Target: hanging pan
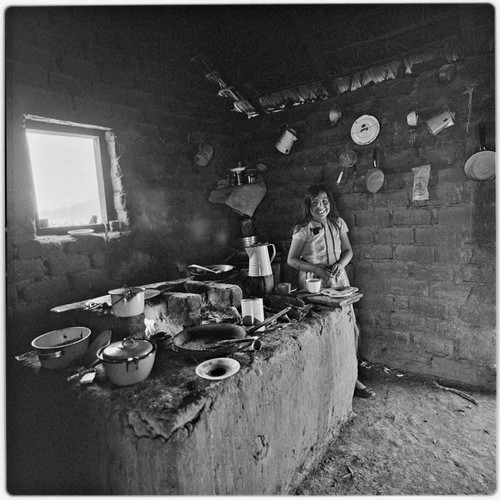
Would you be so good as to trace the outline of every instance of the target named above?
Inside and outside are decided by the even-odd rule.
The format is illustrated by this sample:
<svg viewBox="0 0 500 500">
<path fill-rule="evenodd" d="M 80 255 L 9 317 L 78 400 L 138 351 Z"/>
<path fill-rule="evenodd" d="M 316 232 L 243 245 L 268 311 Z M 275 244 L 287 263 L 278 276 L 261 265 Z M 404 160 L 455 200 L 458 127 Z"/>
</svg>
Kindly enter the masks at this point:
<svg viewBox="0 0 500 500">
<path fill-rule="evenodd" d="M 385 176 L 383 171 L 378 167 L 377 151 L 378 150 L 374 149 L 373 156 L 373 168 L 370 168 L 365 175 L 364 180 L 364 186 L 366 191 L 374 194 L 380 190 L 384 183 Z"/>
<path fill-rule="evenodd" d="M 487 151 L 485 145 L 485 127 L 480 125 L 479 130 L 480 150 L 471 156 L 465 163 L 464 168 L 465 175 L 470 179 L 479 181 L 492 179 L 495 175 L 495 151 Z"/>
</svg>

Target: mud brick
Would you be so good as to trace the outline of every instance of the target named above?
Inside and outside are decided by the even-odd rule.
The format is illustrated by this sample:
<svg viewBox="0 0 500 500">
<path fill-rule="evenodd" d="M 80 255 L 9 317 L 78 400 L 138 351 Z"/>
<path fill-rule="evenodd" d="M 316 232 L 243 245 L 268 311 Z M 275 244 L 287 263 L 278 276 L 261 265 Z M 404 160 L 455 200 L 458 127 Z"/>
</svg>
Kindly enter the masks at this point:
<svg viewBox="0 0 500 500">
<path fill-rule="evenodd" d="M 90 268 L 90 262 L 88 256 L 79 254 L 75 254 L 73 255 L 65 255 L 57 258 L 51 257 L 48 260 L 48 264 L 50 275 L 53 276 L 63 275 L 69 273 L 81 271 Z"/>
<path fill-rule="evenodd" d="M 430 281 L 452 281 L 454 274 L 453 268 L 446 264 L 427 264 L 415 263 L 413 269 L 413 275 L 415 279 L 425 280 Z"/>
<path fill-rule="evenodd" d="M 48 301 L 49 299 L 56 304 L 66 300 L 70 293 L 68 280 L 63 275 L 55 278 L 47 278 L 40 280 L 34 281 L 30 283 L 20 291 L 20 296 L 27 302 L 44 301 Z"/>
<path fill-rule="evenodd" d="M 200 323 L 202 299 L 200 295 L 192 293 L 172 293 L 168 295 L 167 306 L 169 319 L 185 326 L 195 325 Z"/>
<path fill-rule="evenodd" d="M 422 281 L 416 280 L 409 278 L 411 279 L 395 279 L 391 280 L 391 293 L 396 295 L 425 296 L 429 295 L 428 285 L 428 281 Z"/>
<path fill-rule="evenodd" d="M 378 230 L 378 239 L 379 243 L 394 243 L 398 244 L 407 243 L 413 243 L 414 239 L 413 230 L 412 228 L 387 228 Z"/>
<path fill-rule="evenodd" d="M 365 259 L 392 259 L 392 247 L 384 245 L 373 245 L 372 247 L 362 252 Z"/>
<path fill-rule="evenodd" d="M 454 351 L 454 341 L 449 339 L 444 339 L 436 338 L 433 334 L 433 332 L 428 332 L 426 333 L 418 333 L 412 334 L 412 342 L 418 350 L 422 350 L 438 355 L 446 355 L 444 356 L 452 355 Z"/>
<path fill-rule="evenodd" d="M 409 246 L 401 245 L 396 248 L 394 256 L 396 260 L 408 261 L 423 262 L 429 262 L 434 260 L 434 249 L 430 247 L 426 246 Z"/>
<path fill-rule="evenodd" d="M 63 245 L 61 240 L 53 237 L 44 237 L 21 243 L 18 247 L 18 255 L 19 259 L 31 259 L 39 257 L 46 258 L 49 256 L 63 256 Z"/>
<path fill-rule="evenodd" d="M 45 268 L 41 257 L 36 259 L 13 260 L 8 270 L 8 275 L 11 280 L 16 283 L 28 280 L 34 280 L 45 275 Z"/>
<path fill-rule="evenodd" d="M 240 307 L 243 294 L 240 286 L 222 283 L 213 283 L 208 292 L 207 298 L 208 300 L 208 304 L 216 309 L 225 310 L 231 306 Z"/>
<path fill-rule="evenodd" d="M 394 225 L 429 225 L 431 222 L 431 213 L 429 210 L 418 209 L 414 210 L 397 210 L 393 213 L 393 217 L 392 221 Z"/>
</svg>

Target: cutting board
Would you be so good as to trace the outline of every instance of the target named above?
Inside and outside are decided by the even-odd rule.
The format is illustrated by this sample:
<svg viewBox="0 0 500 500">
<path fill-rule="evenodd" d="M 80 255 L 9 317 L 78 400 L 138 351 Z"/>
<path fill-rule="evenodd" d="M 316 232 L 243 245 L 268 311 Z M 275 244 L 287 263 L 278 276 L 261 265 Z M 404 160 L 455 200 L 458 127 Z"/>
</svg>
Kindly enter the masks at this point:
<svg viewBox="0 0 500 500">
<path fill-rule="evenodd" d="M 305 296 L 301 297 L 306 303 L 310 303 L 322 305 L 329 307 L 336 308 L 341 308 L 359 301 L 364 295 L 360 293 L 354 293 L 346 297 L 339 298 L 335 298 L 329 297 L 325 295 L 317 295 Z"/>
</svg>

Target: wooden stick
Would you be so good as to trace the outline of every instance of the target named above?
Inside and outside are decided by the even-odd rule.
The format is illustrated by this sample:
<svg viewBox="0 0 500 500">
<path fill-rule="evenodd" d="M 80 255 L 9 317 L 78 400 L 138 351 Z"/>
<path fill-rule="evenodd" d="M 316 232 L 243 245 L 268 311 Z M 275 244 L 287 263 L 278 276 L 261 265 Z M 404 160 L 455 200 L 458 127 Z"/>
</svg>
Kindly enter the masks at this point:
<svg viewBox="0 0 500 500">
<path fill-rule="evenodd" d="M 478 402 L 471 396 L 461 391 L 456 389 L 443 386 L 442 386 L 436 382 L 435 381 L 435 385 L 439 388 L 449 392 L 452 392 L 471 402 L 476 405 L 478 405 Z"/>
</svg>

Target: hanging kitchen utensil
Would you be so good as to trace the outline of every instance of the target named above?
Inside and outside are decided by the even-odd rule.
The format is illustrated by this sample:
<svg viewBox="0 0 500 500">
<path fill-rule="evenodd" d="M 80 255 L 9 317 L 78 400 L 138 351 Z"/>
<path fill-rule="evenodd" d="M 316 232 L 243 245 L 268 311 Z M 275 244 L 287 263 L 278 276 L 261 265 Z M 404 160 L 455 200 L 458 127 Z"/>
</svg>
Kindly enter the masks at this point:
<svg viewBox="0 0 500 500">
<path fill-rule="evenodd" d="M 357 156 L 355 152 L 349 149 L 348 149 L 341 152 L 339 159 L 340 159 L 340 163 L 343 168 L 337 180 L 337 184 L 340 184 L 343 176 L 347 171 L 347 169 L 351 168 L 355 165 L 357 160 Z"/>
<path fill-rule="evenodd" d="M 365 175 L 364 182 L 365 188 L 368 192 L 373 194 L 379 191 L 383 185 L 385 177 L 383 171 L 379 168 L 378 163 L 377 150 L 375 147 L 373 154 L 373 168 L 369 169 Z"/>
<path fill-rule="evenodd" d="M 275 146 L 281 153 L 285 154 L 289 154 L 294 143 L 298 139 L 297 132 L 293 129 L 287 128 L 283 133 L 277 142 Z"/>
<path fill-rule="evenodd" d="M 480 150 L 471 156 L 466 162 L 464 168 L 464 172 L 469 179 L 479 181 L 492 179 L 496 174 L 496 158 L 495 160 L 496 153 L 493 151 L 487 151 L 485 145 L 485 125 L 480 125 L 479 130 Z"/>
<path fill-rule="evenodd" d="M 444 64 L 439 70 L 439 78 L 440 82 L 444 84 L 449 83 L 454 79 L 457 73 L 457 70 L 455 65 L 451 64 Z"/>
<path fill-rule="evenodd" d="M 212 146 L 208 144 L 204 143 L 205 144 L 200 144 L 197 154 L 195 156 L 194 160 L 197 165 L 203 167 L 207 166 L 211 160 L 213 156 L 214 151 Z"/>
<path fill-rule="evenodd" d="M 351 136 L 353 140 L 356 144 L 363 145 L 367 145 L 373 142 L 377 137 L 380 131 L 380 125 L 378 119 L 371 115 L 361 115 L 353 124 L 351 128 Z"/>
<path fill-rule="evenodd" d="M 341 118 L 342 114 L 337 103 L 336 105 L 335 103 L 329 112 L 329 119 L 332 126 L 336 124 L 337 121 Z"/>
<path fill-rule="evenodd" d="M 454 124 L 455 113 L 448 110 L 446 110 L 438 115 L 426 121 L 426 124 L 430 132 L 434 135 L 438 134 L 445 129 L 453 126 Z"/>
</svg>

